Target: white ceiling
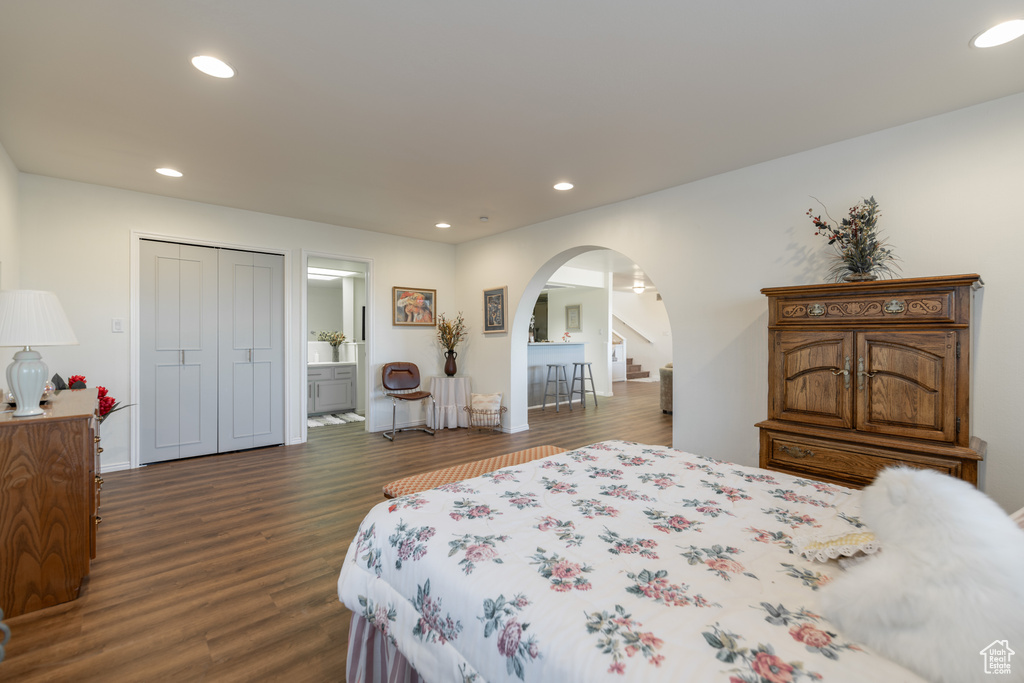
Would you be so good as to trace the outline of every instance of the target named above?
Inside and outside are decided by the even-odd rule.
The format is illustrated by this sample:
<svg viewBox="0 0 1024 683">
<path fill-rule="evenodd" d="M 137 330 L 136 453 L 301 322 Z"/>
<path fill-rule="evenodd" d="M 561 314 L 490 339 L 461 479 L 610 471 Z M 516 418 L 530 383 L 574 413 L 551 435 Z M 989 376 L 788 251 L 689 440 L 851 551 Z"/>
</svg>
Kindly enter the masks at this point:
<svg viewBox="0 0 1024 683">
<path fill-rule="evenodd" d="M 675 0 L 380 0 L 374 3 L 337 0 L 4 0 L 0 5 L 0 141 L 20 171 L 444 242 L 457 243 L 643 194 L 1024 90 L 1024 41 L 984 51 L 967 47 L 970 37 L 999 20 L 1024 16 L 1020 0 Z M 196 72 L 188 60 L 198 53 L 217 55 L 237 68 L 235 79 L 218 80 Z M 158 166 L 176 167 L 186 175 L 173 181 L 152 172 Z M 550 188 L 559 180 L 572 180 L 577 188 L 564 194 Z M 454 225 L 447 231 L 432 227 L 442 219 Z"/>
</svg>

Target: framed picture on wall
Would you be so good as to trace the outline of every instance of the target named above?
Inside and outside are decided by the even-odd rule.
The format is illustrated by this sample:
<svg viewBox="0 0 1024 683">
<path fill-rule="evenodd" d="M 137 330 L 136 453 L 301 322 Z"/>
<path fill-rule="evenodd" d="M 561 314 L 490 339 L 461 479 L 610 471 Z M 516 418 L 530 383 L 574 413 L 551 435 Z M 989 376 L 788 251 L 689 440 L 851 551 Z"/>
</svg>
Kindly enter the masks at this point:
<svg viewBox="0 0 1024 683">
<path fill-rule="evenodd" d="M 568 305 L 565 307 L 566 321 L 566 332 L 581 332 L 581 307 L 580 303 L 575 305 Z"/>
<path fill-rule="evenodd" d="M 502 333 L 507 332 L 506 315 L 507 286 L 484 290 L 483 295 L 484 317 L 484 324 L 483 333 Z"/>
<path fill-rule="evenodd" d="M 436 308 L 436 290 L 429 289 L 398 287 L 393 287 L 393 325 L 412 326 L 435 326 Z"/>
</svg>

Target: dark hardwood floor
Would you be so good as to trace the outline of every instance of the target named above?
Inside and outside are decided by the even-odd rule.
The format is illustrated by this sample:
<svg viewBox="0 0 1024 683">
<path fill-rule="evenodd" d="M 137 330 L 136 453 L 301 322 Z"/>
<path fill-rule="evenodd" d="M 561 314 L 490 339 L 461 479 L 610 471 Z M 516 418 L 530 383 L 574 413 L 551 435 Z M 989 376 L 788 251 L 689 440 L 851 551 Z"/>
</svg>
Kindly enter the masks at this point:
<svg viewBox="0 0 1024 683">
<path fill-rule="evenodd" d="M 441 429 L 434 438 L 420 432 L 400 433 L 394 443 L 363 431 L 361 423 L 310 430 L 307 444 L 204 457 L 104 475 L 97 557 L 78 600 L 7 620 L 13 634 L 0 670 L 0 681 L 269 681 L 343 681 L 350 613 L 337 601 L 336 582 L 347 549 L 365 512 L 382 500 L 381 485 L 398 477 L 544 444 L 573 448 L 610 438 L 671 446 L 671 418 L 658 409 L 659 383 L 615 383 L 615 396 L 573 411 L 530 410 L 530 430 L 515 434 Z"/>
</svg>

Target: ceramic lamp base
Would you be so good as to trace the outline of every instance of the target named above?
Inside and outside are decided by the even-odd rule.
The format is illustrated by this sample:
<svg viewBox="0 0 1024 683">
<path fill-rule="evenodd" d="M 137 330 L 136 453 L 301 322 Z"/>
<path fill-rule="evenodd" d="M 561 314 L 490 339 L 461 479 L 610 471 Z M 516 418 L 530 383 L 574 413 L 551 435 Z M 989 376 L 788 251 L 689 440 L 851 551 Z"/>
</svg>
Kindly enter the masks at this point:
<svg viewBox="0 0 1024 683">
<path fill-rule="evenodd" d="M 27 347 L 14 354 L 14 360 L 7 368 L 7 378 L 9 389 L 15 398 L 16 408 L 13 413 L 13 417 L 27 417 L 44 414 L 40 404 L 44 391 L 48 373 L 48 369 L 38 352 Z"/>
</svg>

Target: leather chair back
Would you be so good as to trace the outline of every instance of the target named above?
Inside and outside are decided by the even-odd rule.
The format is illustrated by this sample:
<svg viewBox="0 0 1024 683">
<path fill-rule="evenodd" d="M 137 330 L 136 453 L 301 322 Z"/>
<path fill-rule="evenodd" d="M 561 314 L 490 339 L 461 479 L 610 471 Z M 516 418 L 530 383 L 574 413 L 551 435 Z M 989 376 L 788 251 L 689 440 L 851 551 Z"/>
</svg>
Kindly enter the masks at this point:
<svg viewBox="0 0 1024 683">
<path fill-rule="evenodd" d="M 408 362 L 392 362 L 384 365 L 382 369 L 382 384 L 386 391 L 403 391 L 415 389 L 420 386 L 420 373 L 416 364 Z"/>
</svg>

